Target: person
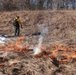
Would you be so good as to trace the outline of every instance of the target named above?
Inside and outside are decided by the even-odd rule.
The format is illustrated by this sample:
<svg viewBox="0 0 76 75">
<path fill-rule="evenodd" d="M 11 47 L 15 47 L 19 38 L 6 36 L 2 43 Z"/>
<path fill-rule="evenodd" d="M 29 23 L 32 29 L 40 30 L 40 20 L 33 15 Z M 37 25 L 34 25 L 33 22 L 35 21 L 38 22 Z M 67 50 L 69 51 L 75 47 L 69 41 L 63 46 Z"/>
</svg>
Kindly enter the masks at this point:
<svg viewBox="0 0 76 75">
<path fill-rule="evenodd" d="M 15 20 L 14 18 L 14 30 L 15 28 L 14 32 L 14 36 L 19 36 L 20 34 L 20 26 L 22 29 L 22 23 L 20 19 L 19 20 L 19 16 L 16 16 Z"/>
</svg>

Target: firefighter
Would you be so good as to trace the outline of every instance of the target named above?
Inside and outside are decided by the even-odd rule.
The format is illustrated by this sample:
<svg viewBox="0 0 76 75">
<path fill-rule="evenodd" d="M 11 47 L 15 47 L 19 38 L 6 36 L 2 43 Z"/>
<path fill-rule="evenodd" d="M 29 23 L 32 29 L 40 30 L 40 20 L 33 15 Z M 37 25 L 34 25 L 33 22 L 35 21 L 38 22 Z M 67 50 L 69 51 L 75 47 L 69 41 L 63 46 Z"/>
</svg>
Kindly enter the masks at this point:
<svg viewBox="0 0 76 75">
<path fill-rule="evenodd" d="M 20 19 L 19 20 L 19 16 L 15 16 L 17 17 L 15 18 L 13 23 L 14 27 L 14 34 L 15 36 L 19 36 L 20 34 L 20 28 L 22 28 L 22 23 Z"/>
</svg>

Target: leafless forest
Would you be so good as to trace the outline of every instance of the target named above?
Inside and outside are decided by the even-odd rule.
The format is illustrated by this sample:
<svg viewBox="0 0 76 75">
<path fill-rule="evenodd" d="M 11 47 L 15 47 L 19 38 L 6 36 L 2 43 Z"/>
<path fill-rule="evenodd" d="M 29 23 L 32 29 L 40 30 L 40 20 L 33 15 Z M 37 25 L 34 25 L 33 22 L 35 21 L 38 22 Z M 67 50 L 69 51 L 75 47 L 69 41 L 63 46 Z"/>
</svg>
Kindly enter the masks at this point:
<svg viewBox="0 0 76 75">
<path fill-rule="evenodd" d="M 45 10 L 43 9 L 48 10 L 46 9 L 54 10 L 54 9 L 58 10 L 62 9 L 60 10 L 67 9 L 71 9 L 75 10 L 76 8 L 76 0 L 1 0 L 0 3 L 0 10 L 3 11 L 3 10 L 6 11 L 19 10 Z"/>
</svg>

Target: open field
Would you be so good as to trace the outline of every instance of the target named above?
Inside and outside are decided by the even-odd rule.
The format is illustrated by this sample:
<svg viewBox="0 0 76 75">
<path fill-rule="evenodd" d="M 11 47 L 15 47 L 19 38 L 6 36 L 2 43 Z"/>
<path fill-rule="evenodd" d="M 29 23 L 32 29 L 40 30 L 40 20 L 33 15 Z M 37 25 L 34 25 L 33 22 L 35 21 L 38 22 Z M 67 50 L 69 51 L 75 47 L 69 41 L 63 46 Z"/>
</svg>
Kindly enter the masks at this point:
<svg viewBox="0 0 76 75">
<path fill-rule="evenodd" d="M 0 71 L 0 75 L 75 75 L 76 73 L 76 43 L 76 11 L 70 10 L 55 10 L 51 11 L 47 10 L 45 11 L 24 11 L 0 12 L 0 35 L 7 35 L 9 40 L 7 41 L 6 39 L 6 43 L 0 45 L 0 46 L 5 47 L 10 47 L 11 44 L 19 39 L 21 37 L 13 37 L 14 33 L 14 29 L 12 24 L 13 20 L 17 14 L 18 15 L 19 15 L 21 20 L 23 24 L 23 29 L 21 29 L 21 33 L 20 36 L 23 37 L 24 37 L 23 42 L 24 46 L 22 46 L 23 48 L 26 44 L 29 48 L 32 48 L 36 46 L 39 42 L 40 33 L 42 33 L 45 27 L 46 28 L 48 28 L 48 33 L 43 36 L 42 47 L 47 50 L 51 50 L 51 51 L 55 49 L 56 52 L 56 48 L 58 51 L 63 48 L 64 49 L 73 50 L 74 52 L 75 57 L 74 57 L 75 59 L 73 63 L 72 60 L 71 60 L 67 63 L 63 64 L 59 64 L 59 67 L 52 63 L 52 59 L 49 58 L 48 55 L 43 57 L 37 58 L 39 57 L 34 57 L 32 49 L 31 51 L 26 51 L 19 53 L 21 52 L 8 51 L 8 54 L 6 58 L 4 58 L 8 60 L 7 61 L 5 60 L 1 62 L 6 62 L 6 64 L 10 64 L 8 63 L 12 60 L 18 63 L 16 63 L 10 66 L 4 65 L 6 66 L 2 66 L 1 64 Z M 12 46 L 14 47 L 17 45 L 15 44 Z M 46 33 L 46 29 L 44 32 Z M 71 55 L 71 59 L 73 57 Z M 42 30 L 41 28 L 42 26 Z M 1 58 L 0 60 L 2 60 Z M 44 28 L 43 27 L 44 25 Z"/>
</svg>

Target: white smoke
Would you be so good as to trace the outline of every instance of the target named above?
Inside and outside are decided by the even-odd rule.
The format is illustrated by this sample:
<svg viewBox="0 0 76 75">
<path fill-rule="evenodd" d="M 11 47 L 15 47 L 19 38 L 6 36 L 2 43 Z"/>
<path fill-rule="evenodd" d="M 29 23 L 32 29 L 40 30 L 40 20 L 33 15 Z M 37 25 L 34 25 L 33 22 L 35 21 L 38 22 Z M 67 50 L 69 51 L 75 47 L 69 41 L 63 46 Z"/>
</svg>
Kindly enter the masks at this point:
<svg viewBox="0 0 76 75">
<path fill-rule="evenodd" d="M 6 42 L 3 41 L 7 39 L 6 38 L 2 36 L 0 36 L 0 42 L 1 44 Z"/>
<path fill-rule="evenodd" d="M 41 47 L 41 45 L 43 41 L 43 36 L 41 35 L 40 34 L 39 41 L 38 47 Z"/>
<path fill-rule="evenodd" d="M 41 43 L 42 45 L 44 35 L 48 33 L 48 27 L 45 26 L 45 24 L 40 24 L 42 25 L 38 25 L 39 29 L 41 33 L 41 35 L 39 37 L 39 42 L 37 46 L 35 47 L 33 51 L 34 51 L 34 55 L 38 54 L 42 52 L 41 49 Z"/>
<path fill-rule="evenodd" d="M 40 48 L 37 46 L 36 46 L 33 51 L 34 51 L 34 55 L 38 54 L 42 52 Z"/>
</svg>

